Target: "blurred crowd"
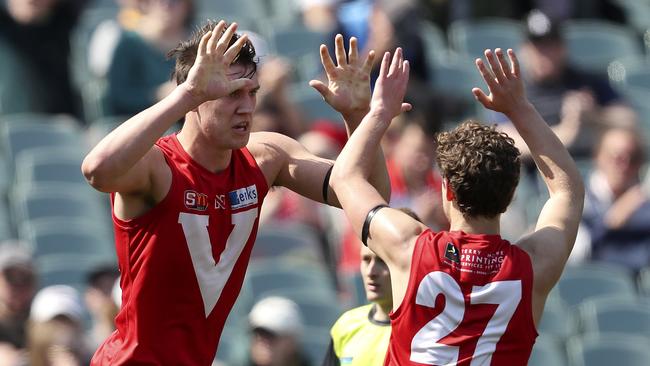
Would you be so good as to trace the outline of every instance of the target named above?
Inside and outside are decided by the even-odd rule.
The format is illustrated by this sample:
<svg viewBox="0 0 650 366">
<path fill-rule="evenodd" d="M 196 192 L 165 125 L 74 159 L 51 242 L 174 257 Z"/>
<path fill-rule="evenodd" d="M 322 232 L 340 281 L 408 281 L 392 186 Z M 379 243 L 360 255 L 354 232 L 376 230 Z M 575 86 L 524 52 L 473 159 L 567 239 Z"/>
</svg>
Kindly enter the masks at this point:
<svg viewBox="0 0 650 366">
<path fill-rule="evenodd" d="M 504 238 L 514 241 L 529 230 L 545 197 L 525 146 L 505 117 L 480 111 L 471 94 L 471 86 L 483 87 L 464 75 L 476 73 L 471 63 L 476 54 L 458 48 L 458 29 L 487 23 L 515 25 L 517 44 L 479 44 L 484 48 L 513 46 L 519 52 L 529 98 L 577 160 L 587 187 L 585 214 L 570 264 L 602 261 L 625 267 L 633 277 L 648 270 L 650 259 L 650 206 L 646 156 L 650 127 L 650 110 L 641 97 L 650 95 L 650 84 L 631 87 L 632 82 L 613 75 L 611 65 L 638 65 L 650 81 L 649 17 L 639 20 L 632 2 L 608 0 L 507 0 L 491 1 L 465 0 L 252 0 L 246 1 L 168 0 L 6 0 L 0 9 L 0 121 L 16 114 L 45 116 L 72 115 L 81 134 L 90 141 L 168 94 L 175 85 L 169 78 L 174 64 L 165 55 L 207 18 L 235 19 L 251 37 L 258 51 L 260 88 L 253 130 L 275 131 L 298 139 L 314 154 L 334 160 L 347 140 L 342 122 L 307 84 L 308 80 L 321 78 L 318 44 L 331 42 L 335 33 L 357 37 L 363 53 L 373 49 L 379 54 L 400 45 L 411 64 L 411 80 L 407 99 L 415 108 L 395 119 L 383 142 L 392 188 L 391 206 L 411 208 L 430 228 L 445 229 L 448 224 L 439 204 L 441 178 L 435 166 L 434 134 L 469 117 L 495 123 L 514 138 L 524 157 L 523 175 L 511 209 L 503 216 Z M 41 284 L 37 258 L 14 230 L 2 235 L 7 240 L 0 248 L 0 365 L 86 365 L 96 346 L 111 332 L 120 300 L 117 266 L 112 260 L 87 272 L 83 283 Z M 318 260 L 332 277 L 342 309 L 362 304 L 366 298 L 354 298 L 354 288 L 346 279 L 356 277 L 361 261 L 359 244 L 340 210 L 319 205 L 283 188 L 272 189 L 261 213 L 261 228 L 297 224 L 315 234 Z M 298 347 L 304 329 L 298 304 L 285 298 L 270 297 L 253 306 L 248 319 L 250 365 L 308 365 L 311 361 Z M 638 52 L 618 55 L 600 68 L 577 62 L 568 33 L 571 25 L 589 21 L 623 30 L 629 34 Z M 650 2 L 639 0 L 638 4 L 650 14 Z M 11 192 L 3 186 L 3 202 L 10 201 Z"/>
</svg>

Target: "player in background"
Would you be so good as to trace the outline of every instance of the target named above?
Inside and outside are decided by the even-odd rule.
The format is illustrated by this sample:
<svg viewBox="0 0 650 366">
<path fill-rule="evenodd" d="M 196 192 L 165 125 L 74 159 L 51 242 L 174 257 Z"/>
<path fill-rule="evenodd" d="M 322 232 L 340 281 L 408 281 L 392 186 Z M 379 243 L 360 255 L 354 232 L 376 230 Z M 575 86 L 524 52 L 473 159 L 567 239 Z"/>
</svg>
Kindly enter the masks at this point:
<svg viewBox="0 0 650 366">
<path fill-rule="evenodd" d="M 117 253 L 121 273 L 122 307 L 116 319 L 117 330 L 100 346 L 92 360 L 91 365 L 155 364 L 160 365 L 210 365 L 214 358 L 224 323 L 240 291 L 257 231 L 260 206 L 270 186 L 284 186 L 316 201 L 339 205 L 327 181 L 333 162 L 313 156 L 301 145 L 289 137 L 269 132 L 250 133 L 259 85 L 256 73 L 255 52 L 246 35 L 235 35 L 237 24 L 208 23 L 170 53 L 176 60 L 175 78 L 178 86 L 164 99 L 125 122 L 100 141 L 85 158 L 81 170 L 94 188 L 111 194 Z M 369 75 L 375 55 L 359 58 L 355 39 L 351 39 L 348 55 L 340 35 L 335 40 L 336 66 L 323 45 L 319 51 L 330 83 L 310 82 L 333 108 L 342 114 L 349 132 L 354 130 L 369 109 L 370 93 Z M 390 189 L 383 156 L 378 148 L 372 181 L 387 199 Z M 162 137 L 163 133 L 183 117 L 185 123 L 178 134 Z"/>
<path fill-rule="evenodd" d="M 332 172 L 331 183 L 350 221 L 364 243 L 385 261 L 391 273 L 394 308 L 391 314 L 392 333 L 385 365 L 526 365 L 537 334 L 535 325 L 540 319 L 548 293 L 559 279 L 574 242 L 583 206 L 584 188 L 578 171 L 568 152 L 526 98 L 518 61 L 513 51 L 508 49 L 508 60 L 501 49 L 485 51 L 486 62 L 477 58 L 476 65 L 489 89 L 489 96 L 476 87 L 471 91 L 485 107 L 505 114 L 513 123 L 527 144 L 551 195 L 540 213 L 535 231 L 513 245 L 499 236 L 499 219 L 511 200 L 518 182 L 520 167 L 519 153 L 511 138 L 492 127 L 470 121 L 438 136 L 437 159 L 443 179 L 442 199 L 444 211 L 450 222 L 450 231 L 435 232 L 398 210 L 386 208 L 386 202 L 367 181 L 373 163 L 366 157 L 376 149 L 391 120 L 403 109 L 402 99 L 408 72 L 408 61 L 399 61 L 388 69 L 385 54 L 381 73 L 372 96 L 371 109 L 340 155 Z M 394 58 L 401 59 L 398 51 Z"/>
</svg>

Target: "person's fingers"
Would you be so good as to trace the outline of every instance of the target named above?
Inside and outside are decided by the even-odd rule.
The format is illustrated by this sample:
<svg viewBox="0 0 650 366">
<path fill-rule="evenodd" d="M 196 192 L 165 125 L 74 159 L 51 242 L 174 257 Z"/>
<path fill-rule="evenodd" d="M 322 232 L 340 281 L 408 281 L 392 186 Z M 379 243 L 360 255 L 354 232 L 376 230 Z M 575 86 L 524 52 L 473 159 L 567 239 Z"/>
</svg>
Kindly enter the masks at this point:
<svg viewBox="0 0 650 366">
<path fill-rule="evenodd" d="M 500 68 L 502 71 L 505 77 L 509 79 L 513 77 L 510 67 L 506 59 L 505 60 L 505 55 L 503 51 L 499 48 L 496 49 L 496 54 Z"/>
<path fill-rule="evenodd" d="M 502 70 L 493 51 L 488 48 L 485 52 L 485 56 L 487 60 L 490 65 L 489 71 L 491 71 L 492 75 L 497 79 L 499 83 L 504 83 L 506 80 L 505 76 Z"/>
<path fill-rule="evenodd" d="M 508 55 L 511 63 L 512 71 L 515 77 L 519 78 L 520 76 L 520 67 L 518 59 L 515 53 L 512 49 L 508 49 Z"/>
<path fill-rule="evenodd" d="M 248 35 L 244 34 L 230 47 L 225 51 L 224 57 L 228 64 L 232 63 L 248 40 Z"/>
<path fill-rule="evenodd" d="M 351 37 L 349 43 L 349 49 L 348 60 L 349 64 L 355 65 L 358 61 L 358 42 L 356 37 Z"/>
<path fill-rule="evenodd" d="M 224 54 L 229 45 L 232 38 L 237 28 L 237 23 L 233 22 L 225 31 L 217 43 L 216 50 L 217 54 Z"/>
<path fill-rule="evenodd" d="M 402 72 L 405 84 L 409 82 L 408 81 L 410 70 L 410 64 L 408 60 L 404 60 L 402 68 Z"/>
<path fill-rule="evenodd" d="M 371 71 L 374 64 L 374 59 L 375 61 L 376 54 L 374 50 L 370 50 L 362 68 L 363 73 L 366 74 L 370 74 Z"/>
<path fill-rule="evenodd" d="M 345 66 L 347 63 L 343 37 L 341 34 L 337 34 L 335 38 L 335 54 L 338 66 Z"/>
<path fill-rule="evenodd" d="M 322 82 L 318 80 L 311 80 L 310 82 L 309 80 L 309 85 L 318 91 L 325 100 L 328 100 L 332 93 L 326 85 Z"/>
<path fill-rule="evenodd" d="M 335 66 L 331 57 L 328 51 L 327 45 L 321 44 L 320 49 L 319 48 L 320 53 L 321 61 L 325 70 L 325 71 L 328 76 L 334 73 L 336 66 Z"/>
<path fill-rule="evenodd" d="M 490 101 L 487 95 L 479 88 L 474 88 L 473 87 L 472 92 L 475 97 L 480 103 L 486 107 L 490 106 Z"/>
<path fill-rule="evenodd" d="M 389 66 L 390 60 L 390 52 L 386 51 L 388 52 L 385 52 L 381 62 L 379 77 L 380 79 L 386 77 L 388 73 Z"/>
<path fill-rule="evenodd" d="M 401 112 L 406 112 L 412 110 L 412 105 L 409 103 L 402 103 L 401 108 Z"/>
<path fill-rule="evenodd" d="M 482 59 L 476 59 L 475 63 L 482 77 L 486 83 L 490 91 L 496 87 L 496 82 L 491 72 L 490 72 Z"/>
<path fill-rule="evenodd" d="M 212 35 L 212 32 L 208 32 L 202 36 L 199 43 L 197 52 L 198 56 L 204 56 L 206 55 L 207 45 L 208 41 Z"/>
<path fill-rule="evenodd" d="M 388 71 L 388 75 L 393 75 L 396 71 L 400 62 L 401 57 L 402 53 L 402 48 L 398 47 L 395 52 L 391 61 L 389 70 Z"/>
<path fill-rule="evenodd" d="M 225 21 L 221 19 L 213 29 L 211 32 L 210 37 L 206 45 L 206 53 L 209 53 L 208 54 L 213 52 L 216 46 L 219 37 L 222 33 L 225 27 Z"/>
</svg>

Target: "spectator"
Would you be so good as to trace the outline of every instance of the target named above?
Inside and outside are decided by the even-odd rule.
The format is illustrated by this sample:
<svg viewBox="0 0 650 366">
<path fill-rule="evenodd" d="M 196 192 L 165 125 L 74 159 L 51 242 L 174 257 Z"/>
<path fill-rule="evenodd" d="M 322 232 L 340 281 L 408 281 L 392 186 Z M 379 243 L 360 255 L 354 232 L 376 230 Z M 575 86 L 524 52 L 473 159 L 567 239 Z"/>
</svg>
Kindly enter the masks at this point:
<svg viewBox="0 0 650 366">
<path fill-rule="evenodd" d="M 303 331 L 302 317 L 298 305 L 288 299 L 280 297 L 267 297 L 256 304 L 252 309 L 249 315 L 249 321 L 252 334 L 250 354 L 250 366 L 307 366 L 311 364 L 302 353 L 300 347 L 300 341 Z"/>
<path fill-rule="evenodd" d="M 642 187 L 640 176 L 645 157 L 644 147 L 641 138 L 635 130 L 627 128 L 613 128 L 604 133 L 596 147 L 594 157 L 595 168 L 586 182 L 586 197 L 582 224 L 590 236 L 591 258 L 621 264 L 635 270 L 650 265 L 650 205 L 650 199 Z"/>
<path fill-rule="evenodd" d="M 163 98 L 173 89 L 174 85 L 169 79 L 174 67 L 174 60 L 167 59 L 166 53 L 188 35 L 192 22 L 194 5 L 193 0 L 151 0 L 143 4 L 143 13 L 134 31 L 123 31 L 113 53 L 113 58 L 107 73 L 107 113 L 114 115 L 132 116 Z"/>
<path fill-rule="evenodd" d="M 36 274 L 30 253 L 15 243 L 5 242 L 0 247 L 0 340 L 7 342 L 18 348 L 25 348 L 26 324 L 29 314 L 30 305 L 36 289 Z"/>
<path fill-rule="evenodd" d="M 56 365 L 75 366 L 88 365 L 90 358 L 87 350 L 83 344 L 83 308 L 79 294 L 74 288 L 64 285 L 55 285 L 41 289 L 36 295 L 31 308 L 28 335 L 29 366 L 47 366 Z"/>
<path fill-rule="evenodd" d="M 61 113 L 79 115 L 80 110 L 78 96 L 72 85 L 69 69 L 70 47 L 70 36 L 86 0 L 7 0 L 4 6 L 0 4 L 0 42 L 5 43 L 14 51 L 21 61 L 21 66 L 25 68 L 30 79 L 23 84 L 20 88 L 28 88 L 31 97 L 34 101 L 31 107 L 35 110 L 13 111 L 23 112 Z"/>
<path fill-rule="evenodd" d="M 89 349 L 96 349 L 115 329 L 114 319 L 118 312 L 118 308 L 112 297 L 113 287 L 119 274 L 115 266 L 111 265 L 109 266 L 101 266 L 92 271 L 88 276 L 87 281 L 87 286 L 84 295 L 84 300 L 87 308 L 91 316 L 91 327 L 87 333 L 86 338 Z"/>
<path fill-rule="evenodd" d="M 622 106 L 622 99 L 611 87 L 606 78 L 576 69 L 568 63 L 567 46 L 560 32 L 559 25 L 539 10 L 532 10 L 526 20 L 527 38 L 521 49 L 522 65 L 528 98 L 563 143 L 574 156 L 587 156 L 602 123 L 602 113 L 608 108 L 614 106 Z M 517 146 L 525 158 L 529 157 L 529 151 L 513 127 L 509 124 L 503 127 L 506 133 L 514 138 Z"/>
</svg>

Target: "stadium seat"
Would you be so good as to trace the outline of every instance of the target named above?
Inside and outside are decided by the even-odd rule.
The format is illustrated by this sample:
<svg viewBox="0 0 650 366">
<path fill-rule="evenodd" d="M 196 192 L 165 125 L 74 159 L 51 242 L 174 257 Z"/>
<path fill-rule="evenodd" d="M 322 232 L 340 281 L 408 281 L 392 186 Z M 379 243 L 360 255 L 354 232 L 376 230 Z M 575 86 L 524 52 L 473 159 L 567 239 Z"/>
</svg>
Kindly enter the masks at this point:
<svg viewBox="0 0 650 366">
<path fill-rule="evenodd" d="M 306 119 L 308 124 L 309 124 L 319 119 L 327 119 L 333 121 L 339 121 L 342 123 L 342 116 L 337 112 L 328 104 L 324 100 L 320 94 L 314 89 L 304 83 L 294 83 L 289 90 L 289 97 L 293 103 L 295 103 Z"/>
<path fill-rule="evenodd" d="M 258 0 L 239 0 L 235 1 L 229 0 L 198 0 L 195 5 L 196 7 L 196 13 L 202 15 L 198 22 L 203 23 L 206 18 L 204 14 L 213 14 L 218 16 L 209 18 L 217 20 L 225 19 L 228 23 L 237 20 L 238 17 L 246 17 L 250 19 L 263 19 L 268 16 L 268 12 L 266 8 L 265 2 Z"/>
<path fill-rule="evenodd" d="M 565 303 L 570 306 L 577 305 L 583 301 L 590 298 L 605 295 L 616 295 L 622 297 L 636 297 L 636 290 L 630 274 L 625 268 L 613 265 L 599 264 L 580 265 L 582 266 L 567 267 L 564 272 L 557 285 L 560 296 Z"/>
<path fill-rule="evenodd" d="M 104 233 L 98 232 L 91 227 L 75 225 L 76 220 L 69 220 L 68 225 L 63 226 L 59 223 L 48 225 L 41 225 L 34 228 L 26 239 L 27 244 L 31 246 L 34 257 L 37 258 L 47 255 L 62 254 L 79 254 L 99 257 L 104 258 L 108 261 L 115 261 L 115 256 L 114 245 L 111 238 L 107 237 Z"/>
<path fill-rule="evenodd" d="M 310 30 L 304 27 L 294 27 L 270 30 L 268 38 L 271 47 L 276 54 L 286 58 L 291 61 L 294 68 L 295 68 L 294 79 L 299 82 L 306 82 L 318 76 L 322 71 L 322 67 L 319 54 L 319 48 L 321 44 L 330 44 L 326 34 L 321 33 Z"/>
<path fill-rule="evenodd" d="M 650 62 L 644 58 L 629 58 L 627 59 L 618 59 L 611 62 L 608 66 L 608 76 L 611 83 L 624 93 L 627 88 L 630 87 L 644 89 L 650 92 Z"/>
<path fill-rule="evenodd" d="M 111 264 L 117 268 L 117 262 L 112 258 L 108 258 L 98 255 L 91 255 L 75 253 L 52 253 L 54 254 L 43 255 L 36 258 L 36 265 L 38 269 L 38 275 L 39 279 L 38 284 L 40 288 L 59 284 L 70 285 L 81 291 L 85 289 L 87 277 L 90 272 L 101 266 Z"/>
<path fill-rule="evenodd" d="M 24 113 L 32 111 L 43 111 L 44 107 L 42 100 L 42 96 L 38 89 L 38 83 L 24 65 L 25 62 L 12 46 L 5 42 L 0 40 L 0 73 L 0 115 L 8 115 L 18 113 Z"/>
<path fill-rule="evenodd" d="M 56 147 L 40 147 L 27 150 L 21 153 L 16 161 L 15 184 L 21 186 L 21 190 L 35 184 L 65 183 L 79 185 L 81 189 L 90 189 L 81 172 L 80 168 L 84 156 L 82 151 L 66 146 L 58 146 Z"/>
<path fill-rule="evenodd" d="M 585 332 L 590 333 L 604 332 L 611 333 L 618 332 L 627 334 L 650 335 L 650 299 L 636 299 L 613 297 L 609 297 L 595 298 L 584 302 L 579 305 L 579 316 L 582 327 Z"/>
<path fill-rule="evenodd" d="M 650 338 L 642 336 L 634 336 L 626 334 L 609 334 L 602 333 L 598 334 L 590 334 L 583 337 L 576 337 L 571 339 L 568 343 L 567 351 L 571 366 L 610 366 L 614 365 L 629 366 L 647 366 L 650 359 Z"/>
<path fill-rule="evenodd" d="M 463 101 L 466 105 L 466 111 L 459 119 L 474 117 L 482 113 L 483 108 L 476 101 L 471 91 L 475 87 L 480 87 L 486 90 L 485 84 L 473 63 L 468 59 L 459 59 L 433 65 L 431 73 L 433 78 L 431 86 L 441 94 L 453 97 Z"/>
<path fill-rule="evenodd" d="M 323 267 L 287 260 L 266 260 L 262 261 L 251 261 L 246 276 L 246 281 L 250 287 L 255 298 L 257 300 L 262 293 L 278 289 L 297 288 L 320 288 L 333 294 L 336 293 L 334 284 L 330 275 Z"/>
<path fill-rule="evenodd" d="M 565 306 L 557 302 L 547 301 L 541 320 L 537 327 L 538 332 L 556 337 L 559 339 L 567 339 L 571 336 L 575 335 L 577 326 L 574 319 L 571 314 Z"/>
<path fill-rule="evenodd" d="M 484 19 L 470 21 L 464 20 L 455 20 L 449 27 L 448 33 L 450 46 L 454 52 L 463 58 L 473 59 L 484 56 L 484 50 L 488 48 L 493 49 L 497 48 L 518 50 L 524 40 L 524 29 L 522 24 L 518 21 L 501 18 L 482 18 Z"/>
<path fill-rule="evenodd" d="M 88 218 L 94 220 L 103 220 L 110 221 L 108 214 L 103 208 L 100 200 L 100 196 L 89 188 L 80 191 L 78 186 L 66 184 L 48 184 L 46 185 L 33 185 L 30 187 L 18 187 L 13 191 L 12 204 L 12 215 L 14 222 L 18 225 L 26 220 L 33 220 L 48 217 L 83 218 Z"/>
<path fill-rule="evenodd" d="M 86 152 L 86 146 L 84 145 L 80 127 L 80 122 L 72 117 L 63 115 L 50 115 L 25 113 L 16 115 L 4 116 L 0 117 L 0 141 L 2 144 L 9 164 L 9 168 L 13 171 L 15 160 L 21 152 L 32 148 L 48 146 L 66 146 L 70 148 L 77 148 L 81 151 Z"/>
<path fill-rule="evenodd" d="M 647 266 L 639 271 L 638 278 L 638 284 L 640 293 L 646 297 L 650 299 L 650 266 Z M 650 174 L 647 179 L 647 181 L 650 181 Z"/>
<path fill-rule="evenodd" d="M 438 25 L 430 21 L 422 19 L 419 24 L 420 30 L 420 34 L 423 40 L 425 46 L 426 58 L 427 64 L 431 67 L 436 64 L 440 63 L 444 63 L 448 61 L 449 57 L 448 47 L 447 46 L 444 33 Z"/>
<path fill-rule="evenodd" d="M 641 57 L 643 53 L 641 42 L 631 30 L 621 25 L 601 20 L 569 20 L 564 24 L 562 29 L 567 43 L 568 53 L 570 62 L 584 69 L 605 75 L 608 65 L 617 58 L 624 58 Z"/>
<path fill-rule="evenodd" d="M 563 366 L 567 365 L 566 360 L 566 356 L 562 341 L 563 340 L 549 335 L 543 334 L 536 339 L 528 364 L 530 366 Z"/>
<path fill-rule="evenodd" d="M 252 259 L 264 259 L 282 257 L 291 257 L 300 258 L 317 263 L 323 263 L 323 258 L 321 245 L 315 231 L 303 225 L 297 224 L 286 224 L 270 223 L 260 227 L 251 256 Z"/>
</svg>

